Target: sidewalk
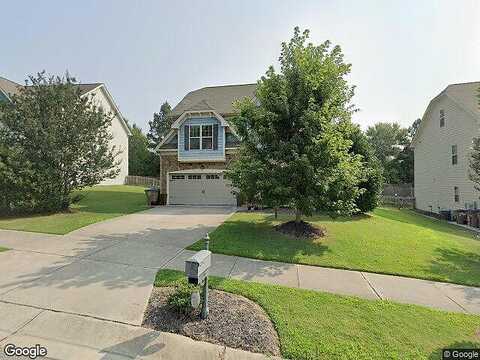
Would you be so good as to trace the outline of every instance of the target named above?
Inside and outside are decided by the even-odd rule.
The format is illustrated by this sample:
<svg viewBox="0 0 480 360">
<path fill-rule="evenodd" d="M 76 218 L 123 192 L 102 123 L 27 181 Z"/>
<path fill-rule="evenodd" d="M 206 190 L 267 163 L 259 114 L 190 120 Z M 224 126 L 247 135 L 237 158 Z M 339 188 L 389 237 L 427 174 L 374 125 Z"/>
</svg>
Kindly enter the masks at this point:
<svg viewBox="0 0 480 360">
<path fill-rule="evenodd" d="M 351 295 L 373 300 L 384 299 L 403 303 L 420 305 L 448 311 L 475 314 L 480 314 L 480 288 L 404 277 L 322 267 L 257 260 L 253 259 L 217 254 L 213 254 L 211 274 L 222 277 L 266 283 L 298 288 L 314 290 L 344 295 Z M 184 261 L 194 254 L 194 251 L 185 250 L 163 267 L 184 271 Z"/>
<path fill-rule="evenodd" d="M 164 332 L 82 316 L 5 303 L 0 302 L 0 317 L 3 321 L 0 325 L 0 359 L 13 359 L 4 354 L 3 348 L 8 344 L 14 344 L 18 347 L 30 347 L 38 344 L 47 349 L 47 356 L 41 359 L 76 359 L 101 360 L 154 359 L 171 360 L 175 359 L 190 360 L 233 360 L 237 359 L 256 360 L 266 359 L 269 357 L 259 354 L 251 353 L 205 342 L 195 341 L 187 337 Z"/>
</svg>

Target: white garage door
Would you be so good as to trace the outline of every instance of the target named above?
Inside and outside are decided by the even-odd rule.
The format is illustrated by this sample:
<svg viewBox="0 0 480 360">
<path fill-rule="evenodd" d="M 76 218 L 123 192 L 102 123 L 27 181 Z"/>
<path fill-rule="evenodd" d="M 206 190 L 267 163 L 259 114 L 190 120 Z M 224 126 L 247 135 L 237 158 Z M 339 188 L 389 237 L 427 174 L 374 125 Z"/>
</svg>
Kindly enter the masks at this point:
<svg viewBox="0 0 480 360">
<path fill-rule="evenodd" d="M 236 198 L 231 192 L 231 187 L 229 181 L 225 179 L 223 173 L 171 173 L 169 176 L 169 204 L 174 205 L 236 205 Z"/>
</svg>

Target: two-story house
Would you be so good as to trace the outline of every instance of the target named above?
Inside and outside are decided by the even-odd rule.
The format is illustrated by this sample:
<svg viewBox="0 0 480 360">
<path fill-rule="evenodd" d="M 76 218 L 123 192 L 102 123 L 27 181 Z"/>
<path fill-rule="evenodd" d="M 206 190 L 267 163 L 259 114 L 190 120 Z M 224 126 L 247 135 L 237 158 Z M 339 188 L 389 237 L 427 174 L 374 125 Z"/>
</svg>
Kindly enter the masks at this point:
<svg viewBox="0 0 480 360">
<path fill-rule="evenodd" d="M 129 137 L 131 134 L 130 130 L 120 111 L 106 87 L 104 83 L 93 83 L 89 84 L 80 84 L 76 85 L 79 89 L 82 97 L 91 96 L 96 105 L 103 108 L 105 112 L 110 113 L 114 115 L 109 131 L 111 132 L 112 136 L 111 144 L 121 151 L 117 158 L 120 162 L 120 171 L 116 178 L 104 180 L 100 185 L 124 184 L 125 178 L 128 174 L 128 155 Z M 20 93 L 20 89 L 24 86 L 10 80 L 0 77 L 0 101 L 9 101 L 11 96 Z"/>
<path fill-rule="evenodd" d="M 228 118 L 235 114 L 233 102 L 246 97 L 254 97 L 256 84 L 245 84 L 243 85 L 234 85 L 207 87 L 190 92 L 173 108 L 171 116 L 175 118 L 170 131 L 157 147 L 160 157 L 160 169 L 161 193 L 167 194 L 167 203 L 173 205 L 185 204 L 192 205 L 236 205 L 236 198 L 232 192 L 231 184 L 224 176 L 224 171 L 238 149 L 239 141 L 234 131 L 228 123 Z"/>
<path fill-rule="evenodd" d="M 479 95 L 480 82 L 470 82 L 472 83 L 452 84 L 431 100 L 422 119 L 421 124 L 411 144 L 414 149 L 414 187 L 417 209 L 437 213 L 443 210 L 478 208 L 480 204 L 479 198 L 480 192 L 474 189 L 474 183 L 469 179 L 472 138 L 480 136 L 480 126 Z"/>
</svg>

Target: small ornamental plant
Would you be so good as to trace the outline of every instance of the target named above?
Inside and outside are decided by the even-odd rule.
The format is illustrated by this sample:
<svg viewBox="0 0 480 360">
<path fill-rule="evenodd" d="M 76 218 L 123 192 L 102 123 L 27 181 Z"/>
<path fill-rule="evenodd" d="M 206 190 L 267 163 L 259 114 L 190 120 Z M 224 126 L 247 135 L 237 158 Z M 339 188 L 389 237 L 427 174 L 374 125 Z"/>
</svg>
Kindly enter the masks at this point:
<svg viewBox="0 0 480 360">
<path fill-rule="evenodd" d="M 185 283 L 182 283 L 178 285 L 177 284 L 175 292 L 170 295 L 167 300 L 168 305 L 172 307 L 177 313 L 184 315 L 188 315 L 192 313 L 194 309 L 191 303 L 191 297 L 194 292 L 198 291 L 198 287 L 194 285 Z"/>
</svg>

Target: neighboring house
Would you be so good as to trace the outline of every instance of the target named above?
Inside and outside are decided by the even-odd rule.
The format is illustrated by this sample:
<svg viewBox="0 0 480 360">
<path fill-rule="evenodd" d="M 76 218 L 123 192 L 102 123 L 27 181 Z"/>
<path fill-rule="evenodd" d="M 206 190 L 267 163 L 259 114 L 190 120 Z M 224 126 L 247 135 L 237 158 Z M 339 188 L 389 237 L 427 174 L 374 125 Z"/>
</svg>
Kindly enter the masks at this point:
<svg viewBox="0 0 480 360">
<path fill-rule="evenodd" d="M 161 193 L 167 194 L 167 204 L 212 205 L 236 205 L 236 198 L 232 193 L 232 189 L 229 182 L 224 176 L 224 170 L 234 157 L 239 145 L 239 141 L 228 122 L 228 118 L 234 115 L 233 102 L 246 97 L 254 97 L 256 84 L 247 84 L 243 85 L 234 85 L 206 87 L 188 93 L 172 111 L 172 115 L 175 120 L 170 131 L 157 147 L 160 157 L 160 169 Z"/>
<path fill-rule="evenodd" d="M 124 184 L 125 178 L 128 174 L 128 151 L 129 137 L 131 134 L 130 130 L 112 97 L 103 83 L 95 83 L 91 84 L 78 84 L 81 94 L 81 96 L 93 96 L 98 106 L 100 106 L 107 112 L 111 112 L 114 116 L 111 127 L 111 132 L 113 136 L 112 144 L 122 152 L 117 158 L 121 161 L 120 166 L 120 173 L 113 179 L 109 179 L 102 182 L 101 185 Z M 17 94 L 23 86 L 7 79 L 0 77 L 0 100 L 9 100 L 10 96 Z"/>
<path fill-rule="evenodd" d="M 456 84 L 450 85 L 438 95 L 430 101 L 411 146 L 414 148 L 414 189 L 417 209 L 438 213 L 443 210 L 478 208 L 480 204 L 479 198 L 480 192 L 474 189 L 474 183 L 469 180 L 469 165 L 473 138 L 480 136 L 480 117 L 478 91 L 480 87 L 480 82 Z"/>
</svg>

